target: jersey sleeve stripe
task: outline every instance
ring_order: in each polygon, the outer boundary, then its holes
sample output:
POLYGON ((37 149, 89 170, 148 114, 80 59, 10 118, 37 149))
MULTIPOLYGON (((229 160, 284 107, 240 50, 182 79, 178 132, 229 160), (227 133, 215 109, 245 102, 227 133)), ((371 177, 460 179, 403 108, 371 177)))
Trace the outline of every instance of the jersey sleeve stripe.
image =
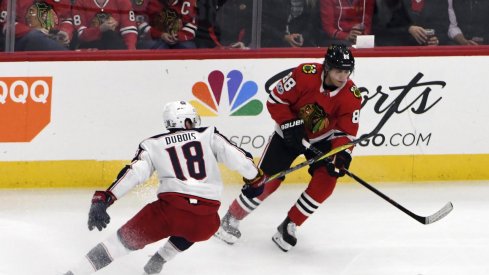
POLYGON ((133 26, 128 26, 130 27, 121 28, 120 31, 121 35, 125 35, 131 33, 135 33, 135 34, 139 33, 137 31, 137 27, 133 26))
POLYGON ((143 149, 140 144, 139 147, 134 158, 132 159, 131 164, 127 165, 121 170, 117 176, 115 181, 111 184, 107 190, 113 190, 117 185, 125 176, 131 168, 131 165, 140 159, 141 154, 144 152, 144 149, 143 149))
POLYGON ((268 101, 269 103, 274 104, 281 104, 290 105, 286 102, 281 100, 281 99, 274 95, 274 92, 272 91, 269 96, 268 101))
POLYGON ((195 25, 188 23, 181 29, 188 32, 194 35, 195 35, 197 28, 195 25))
POLYGON ((248 159, 253 160, 253 156, 250 153, 243 149, 237 146, 233 143, 227 139, 228 138, 221 134, 220 134, 216 128, 214 132, 218 137, 220 137, 235 148, 246 156, 248 159))

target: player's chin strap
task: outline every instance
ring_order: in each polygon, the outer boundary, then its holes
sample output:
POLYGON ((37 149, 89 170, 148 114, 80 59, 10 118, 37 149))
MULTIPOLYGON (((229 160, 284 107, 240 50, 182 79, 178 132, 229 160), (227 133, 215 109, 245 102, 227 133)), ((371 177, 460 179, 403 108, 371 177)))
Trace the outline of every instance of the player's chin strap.
MULTIPOLYGON (((407 209, 375 188, 353 173, 348 170, 344 168, 344 172, 350 177, 385 200, 393 205, 400 210, 405 213, 419 222, 423 224, 430 224, 435 222, 443 218, 450 213, 453 209, 453 205, 450 201, 445 206, 435 213, 429 216, 420 216, 407 209)), ((306 148, 314 153, 318 156, 324 155, 321 151, 313 146, 305 140, 303 140, 303 144, 306 148)))

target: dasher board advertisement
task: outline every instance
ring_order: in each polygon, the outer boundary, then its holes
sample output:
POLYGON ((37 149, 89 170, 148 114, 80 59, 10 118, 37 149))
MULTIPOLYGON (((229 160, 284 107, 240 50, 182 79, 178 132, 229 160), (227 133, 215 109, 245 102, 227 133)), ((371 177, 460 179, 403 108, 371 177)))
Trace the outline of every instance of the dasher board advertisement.
MULTIPOLYGON (((322 63, 322 58, 255 58, 251 59, 110 61, 14 62, 0 63, 0 145, 0 162, 81 161, 85 160, 106 161, 130 160, 136 151, 139 142, 164 130, 162 118, 163 107, 166 102, 178 100, 190 101, 202 116, 202 125, 213 125, 232 141, 258 158, 261 154, 274 128, 274 122, 270 117, 266 105, 269 92, 280 78, 285 77, 291 69, 302 63, 322 63)), ((484 88, 485 70, 473 69, 487 67, 489 56, 424 56, 420 57, 358 57, 352 77, 361 93, 362 101, 359 136, 378 128, 378 133, 369 140, 356 146, 353 153, 355 158, 394 156, 406 160, 423 156, 457 156, 462 159, 476 157, 487 164, 489 151, 489 132, 485 126, 489 111, 483 103, 489 101, 489 95, 484 88)), ((486 177, 483 171, 476 171, 482 177, 486 177)))

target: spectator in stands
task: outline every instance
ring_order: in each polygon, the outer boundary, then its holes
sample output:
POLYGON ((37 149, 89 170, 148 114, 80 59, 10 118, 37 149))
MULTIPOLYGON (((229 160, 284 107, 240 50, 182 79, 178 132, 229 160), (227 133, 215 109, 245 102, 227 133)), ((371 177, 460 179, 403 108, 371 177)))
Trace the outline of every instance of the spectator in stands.
POLYGON ((76 0, 73 6, 73 13, 74 25, 78 32, 79 48, 84 49, 117 50, 127 49, 132 50, 136 49, 137 36, 138 34, 136 24, 135 15, 130 0, 76 0))
POLYGON ((148 19, 148 25, 140 25, 139 30, 140 38, 152 40, 146 48, 155 49, 189 49, 196 48, 195 37, 197 26, 197 9, 196 0, 154 0, 147 11, 148 19))
POLYGON ((145 28, 149 26, 149 21, 148 12, 152 9, 151 5, 157 5, 158 8, 162 8, 158 0, 131 0, 132 6, 132 10, 134 11, 137 29, 138 29, 138 37, 137 44, 136 48, 141 49, 147 49, 151 47, 155 43, 149 36, 144 33, 145 28))
POLYGON ((284 41, 284 36, 286 32, 287 21, 291 8, 291 0, 267 0, 262 2, 262 13, 261 36, 261 47, 281 47, 290 46, 284 41))
POLYGON ((246 49, 251 41, 252 11, 253 0, 198 0, 198 29, 196 35, 196 43, 198 48, 237 48, 246 49))
POLYGON ((474 45, 489 44, 489 30, 487 29, 489 25, 489 1, 485 0, 448 0, 449 8, 449 17, 450 21, 449 32, 449 36, 457 45, 474 45))
POLYGON ((376 9, 376 15, 374 19, 374 30, 376 46, 405 46, 428 45, 432 46, 441 45, 445 45, 449 43, 448 34, 449 19, 448 18, 448 4, 447 0, 377 0, 376 9))
POLYGON ((358 35, 367 35, 372 34, 372 21, 374 10, 375 0, 357 0, 353 1, 349 0, 320 0, 320 13, 323 31, 326 33, 328 39, 327 44, 340 44, 351 45, 356 43, 356 39, 358 35))
POLYGON ((245 49, 250 45, 252 36, 251 36, 253 16, 252 18, 253 0, 227 0, 223 6, 218 11, 216 18, 216 37, 218 37, 221 47, 238 48, 245 49))
POLYGON ((5 45, 6 41, 5 40, 5 36, 3 32, 0 32, 0 51, 3 51, 1 52, 5 51, 5 45))
MULTIPOLYGON (((67 50, 73 33, 73 26, 71 17, 69 0, 48 1, 17 0, 16 4, 15 21, 15 42, 14 51, 58 51, 67 50)), ((7 5, 8 1, 2 1, 0 15, 0 25, 5 35, 7 19, 7 5)))
MULTIPOLYGON (((254 0, 227 0, 218 3, 219 8, 216 17, 216 22, 212 29, 211 36, 215 47, 226 48, 240 48, 245 49, 249 47, 252 41, 252 34, 253 10, 258 8, 253 6, 254 0)), ((260 31, 260 47, 284 47, 291 45, 285 41, 285 34, 287 26, 287 21, 290 11, 290 0, 285 5, 283 0, 269 0, 261 2, 261 9, 262 13, 261 17, 262 25, 257 27, 260 31)))
POLYGON ((220 9, 224 4, 227 0, 197 0, 197 28, 195 40, 197 48, 215 48, 220 44, 217 31, 217 14, 220 9))
POLYGON ((290 0, 291 4, 290 14, 289 14, 286 27, 286 32, 284 38, 286 42, 292 47, 316 47, 321 45, 325 41, 321 37, 321 24, 319 10, 319 0, 290 0))

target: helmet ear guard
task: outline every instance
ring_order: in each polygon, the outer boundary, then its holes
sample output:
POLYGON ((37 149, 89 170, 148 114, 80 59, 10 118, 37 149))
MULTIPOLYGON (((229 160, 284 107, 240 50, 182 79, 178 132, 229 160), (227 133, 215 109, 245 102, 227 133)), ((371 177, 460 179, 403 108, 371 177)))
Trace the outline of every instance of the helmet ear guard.
POLYGON ((335 68, 343 70, 348 70, 351 72, 353 72, 355 64, 354 58, 351 52, 345 45, 338 44, 334 44, 329 46, 327 51, 325 57, 323 65, 326 71, 332 69, 330 68, 335 68))
POLYGON ((174 101, 166 104, 164 108, 163 115, 164 124, 167 129, 186 129, 186 122, 191 124, 191 128, 199 127, 201 122, 200 116, 197 113, 194 107, 189 103, 185 101, 174 101))

